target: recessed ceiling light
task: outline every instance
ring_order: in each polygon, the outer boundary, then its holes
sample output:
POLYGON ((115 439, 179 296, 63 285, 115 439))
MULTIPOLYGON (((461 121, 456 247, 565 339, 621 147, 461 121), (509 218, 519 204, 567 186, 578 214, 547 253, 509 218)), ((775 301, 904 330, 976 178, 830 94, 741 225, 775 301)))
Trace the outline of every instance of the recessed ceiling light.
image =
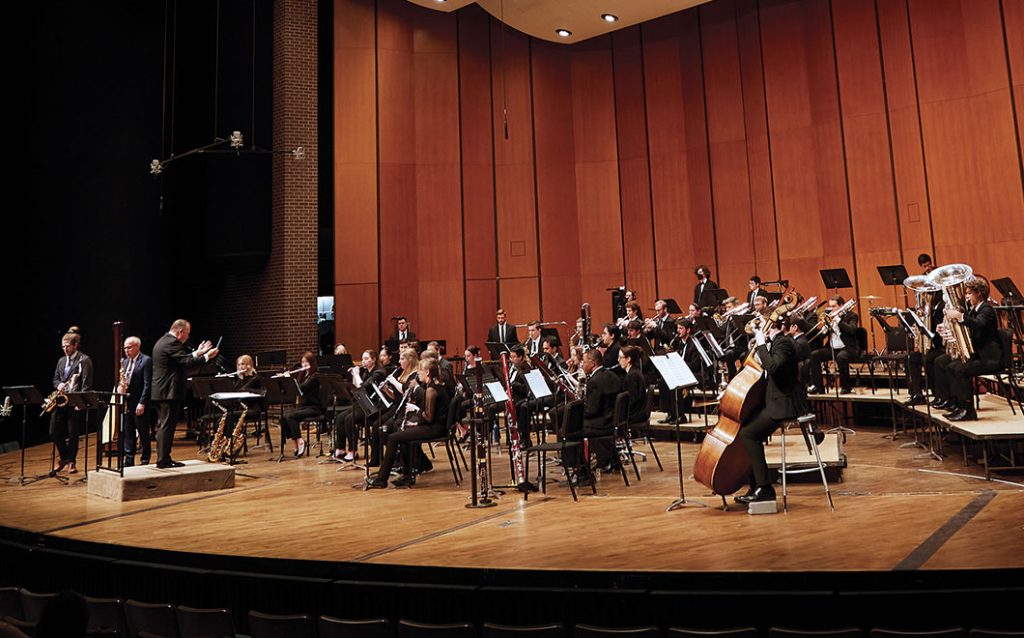
POLYGON ((612 14, 611 14, 606 13, 601 16, 603 20, 610 23, 618 21, 618 17, 612 14))
POLYGON ((562 28, 558 28, 554 30, 556 34, 561 37, 569 37, 573 34, 570 30, 562 28))

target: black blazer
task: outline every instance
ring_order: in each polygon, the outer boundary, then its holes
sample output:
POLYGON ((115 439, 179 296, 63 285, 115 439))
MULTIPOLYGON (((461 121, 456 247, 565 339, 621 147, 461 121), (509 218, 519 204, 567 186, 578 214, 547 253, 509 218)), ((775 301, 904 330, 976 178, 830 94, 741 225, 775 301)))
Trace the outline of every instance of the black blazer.
POLYGON ((707 279, 703 284, 699 283, 695 286, 695 289, 693 303, 697 304, 699 303, 699 299, 703 291, 714 289, 718 289, 718 286, 713 280, 707 279))
POLYGON ((793 338, 784 334, 779 334, 772 340, 770 351, 767 345, 760 346, 755 350, 767 375, 767 385, 764 411, 769 417, 776 421, 796 417, 808 412, 808 407, 805 389, 800 382, 798 368, 799 358, 797 346, 793 338))
POLYGON ((509 375, 512 392, 512 397, 515 402, 525 401, 530 399, 529 385, 525 377, 525 373, 510 362, 509 367, 509 375))
MULTIPOLYGON (((405 341, 412 341, 416 340, 416 334, 411 330, 406 330, 406 334, 405 341)), ((397 342, 401 342, 402 340, 399 335, 399 331, 395 330, 389 339, 397 342)))
POLYGON ((629 408, 627 422, 632 423, 646 422, 650 414, 646 412, 646 397, 648 389, 643 373, 638 366, 633 366, 626 374, 624 378, 623 388, 629 395, 629 408))
POLYGON ((591 375, 586 384, 586 397, 584 411, 584 432, 589 433, 611 433, 613 429, 613 416, 615 400, 622 388, 622 384, 619 377, 602 366, 591 375))
POLYGON ((158 401, 185 400, 185 378, 187 368, 195 366, 203 362, 204 357, 194 357, 188 347, 182 343, 171 333, 166 333, 157 340, 154 347, 152 357, 153 363, 151 400, 158 401))
POLYGON ((55 390, 60 384, 69 380, 77 373, 79 376, 74 387, 67 390, 70 391, 83 391, 91 389, 93 377, 93 365, 89 356, 78 351, 70 357, 70 366, 67 375, 65 375, 65 369, 69 358, 65 356, 60 357, 57 363, 53 379, 53 386, 55 390))
MULTIPOLYGON (((840 336, 845 348, 851 350, 853 355, 860 352, 860 345, 856 336, 856 332, 859 325, 858 315, 854 312, 850 311, 840 319, 838 326, 840 336)), ((828 348, 831 340, 831 333, 830 326, 826 326, 826 339, 824 347, 828 348)))
POLYGON ((318 374, 314 373, 301 381, 298 385, 301 391, 301 396, 298 404, 302 407, 312 407, 322 411, 323 404, 318 374))
MULTIPOLYGON (((127 407, 132 410, 140 403, 144 405, 150 403, 153 368, 153 363, 151 357, 139 352, 127 389, 127 407)), ((129 360, 125 356, 120 363, 123 370, 127 371, 129 360)))
POLYGON ((615 368, 618 364, 618 359, 621 347, 618 341, 614 341, 603 353, 602 366, 607 369, 620 376, 624 372, 619 368, 615 368))
POLYGON ((970 309, 964 314, 963 325, 969 329, 974 352, 972 359, 977 359, 994 368, 1000 363, 1002 351, 998 335, 998 323, 995 311, 987 301, 981 304, 977 311, 970 309))
POLYGON ((518 344, 519 341, 516 327, 512 324, 506 322, 505 327, 505 338, 503 339, 499 338, 499 326, 496 324, 489 328, 487 338, 487 342, 492 343, 497 343, 518 344))
POLYGON ((655 317, 656 326, 652 329, 645 329, 644 334, 655 341, 655 348, 661 348, 665 347, 671 342, 675 335, 676 329, 674 321, 671 315, 667 315, 663 318, 655 317))

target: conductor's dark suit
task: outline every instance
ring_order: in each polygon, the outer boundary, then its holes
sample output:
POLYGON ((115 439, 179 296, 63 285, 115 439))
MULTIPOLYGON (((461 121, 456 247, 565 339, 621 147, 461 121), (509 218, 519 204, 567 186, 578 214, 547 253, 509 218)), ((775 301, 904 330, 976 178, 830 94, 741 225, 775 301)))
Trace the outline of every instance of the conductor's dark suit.
POLYGON ((136 438, 138 436, 140 447, 140 463, 144 465, 150 463, 152 431, 152 417, 150 408, 153 365, 152 358, 140 352, 135 359, 134 364, 126 357, 121 360, 121 369, 124 370, 128 382, 124 423, 124 466, 134 466, 136 438), (141 404, 146 407, 142 415, 136 415, 136 407, 141 404))
POLYGON ((157 465, 165 465, 171 462, 171 450, 174 434, 186 395, 186 370, 203 362, 205 357, 195 357, 190 350, 171 333, 166 333, 158 339, 153 350, 153 364, 151 400, 156 409, 156 419, 157 465))
POLYGON ((741 428, 738 436, 749 456, 756 486, 768 485, 768 471, 764 453, 763 443, 782 421, 807 413, 808 409, 805 389, 800 382, 798 369, 799 357, 797 345, 792 337, 780 333, 770 343, 757 347, 756 353, 767 376, 765 406, 750 422, 741 428))

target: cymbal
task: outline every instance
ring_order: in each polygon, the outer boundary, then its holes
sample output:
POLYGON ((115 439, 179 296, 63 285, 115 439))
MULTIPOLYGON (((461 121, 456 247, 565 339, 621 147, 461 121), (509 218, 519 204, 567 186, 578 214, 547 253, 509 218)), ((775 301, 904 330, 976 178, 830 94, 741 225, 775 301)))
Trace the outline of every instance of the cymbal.
POLYGON ((861 296, 860 299, 873 300, 877 300, 881 299, 881 297, 873 295, 870 295, 866 296, 861 296))

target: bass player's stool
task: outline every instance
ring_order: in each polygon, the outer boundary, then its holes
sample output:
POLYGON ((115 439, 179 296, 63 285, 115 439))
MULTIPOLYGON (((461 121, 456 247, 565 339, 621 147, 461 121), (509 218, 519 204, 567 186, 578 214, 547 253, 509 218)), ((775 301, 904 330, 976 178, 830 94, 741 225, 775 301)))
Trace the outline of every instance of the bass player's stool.
POLYGON ((782 422, 780 429, 781 435, 781 465, 780 472, 782 480, 783 512, 788 512, 787 493, 787 473, 800 473, 812 471, 815 468, 800 469, 791 471, 787 469, 786 456, 786 430, 790 427, 799 427, 808 451, 814 453, 821 479, 831 510, 836 511, 827 481, 817 442, 813 441, 812 430, 817 417, 813 413, 800 416, 795 419, 788 419, 782 422))

